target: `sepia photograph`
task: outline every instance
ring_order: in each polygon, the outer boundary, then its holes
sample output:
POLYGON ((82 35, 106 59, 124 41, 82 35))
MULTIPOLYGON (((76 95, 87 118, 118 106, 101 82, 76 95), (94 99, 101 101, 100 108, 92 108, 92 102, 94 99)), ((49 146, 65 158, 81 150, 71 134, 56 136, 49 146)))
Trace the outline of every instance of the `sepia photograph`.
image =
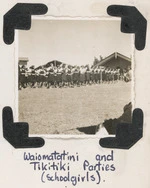
POLYGON ((131 123, 133 77, 132 58, 132 39, 131 35, 125 34, 120 31, 120 20, 40 20, 32 19, 32 28, 28 31, 18 31, 18 71, 19 121, 29 123, 29 134, 46 134, 51 135, 55 134, 66 135, 100 135, 115 134, 117 124, 122 122, 131 123))

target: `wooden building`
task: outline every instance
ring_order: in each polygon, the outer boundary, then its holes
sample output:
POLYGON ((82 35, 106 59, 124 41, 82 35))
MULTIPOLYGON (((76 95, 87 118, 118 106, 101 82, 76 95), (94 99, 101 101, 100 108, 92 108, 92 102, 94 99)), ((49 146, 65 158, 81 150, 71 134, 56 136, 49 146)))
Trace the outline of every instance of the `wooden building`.
POLYGON ((101 66, 113 68, 119 68, 117 67, 124 69, 129 68, 127 67, 131 67, 131 59, 117 52, 114 53, 107 57, 101 60, 98 64, 94 65, 94 67, 101 66))
POLYGON ((25 57, 20 57, 19 60, 18 65, 19 63, 19 66, 27 65, 27 61, 28 63, 29 59, 25 57))

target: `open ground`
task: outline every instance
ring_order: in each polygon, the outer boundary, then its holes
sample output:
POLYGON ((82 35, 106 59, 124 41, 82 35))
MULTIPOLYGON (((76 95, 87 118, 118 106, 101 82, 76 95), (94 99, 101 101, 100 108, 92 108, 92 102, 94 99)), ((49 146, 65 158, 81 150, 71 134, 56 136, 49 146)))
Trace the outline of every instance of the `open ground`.
POLYGON ((48 89, 44 87, 42 88, 29 88, 23 89, 19 91, 19 121, 28 122, 29 124, 29 134, 67 134, 71 135, 86 134, 82 131, 82 127, 90 127, 95 125, 97 126, 101 123, 106 119, 113 118, 118 118, 123 112, 123 107, 131 101, 131 83, 127 83, 120 81, 121 82, 110 84, 96 84, 90 86, 86 86, 71 88, 52 88, 48 89))

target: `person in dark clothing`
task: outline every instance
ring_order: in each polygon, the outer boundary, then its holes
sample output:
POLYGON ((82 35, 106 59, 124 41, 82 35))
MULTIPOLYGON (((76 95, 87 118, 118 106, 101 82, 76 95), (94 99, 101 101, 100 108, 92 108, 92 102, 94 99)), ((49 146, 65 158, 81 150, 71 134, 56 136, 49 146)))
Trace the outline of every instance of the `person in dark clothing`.
POLYGON ((122 123, 131 123, 131 116, 132 108, 132 104, 130 101, 130 103, 124 106, 124 113, 118 118, 106 120, 104 121, 103 125, 109 134, 116 134, 116 132, 117 124, 122 123))

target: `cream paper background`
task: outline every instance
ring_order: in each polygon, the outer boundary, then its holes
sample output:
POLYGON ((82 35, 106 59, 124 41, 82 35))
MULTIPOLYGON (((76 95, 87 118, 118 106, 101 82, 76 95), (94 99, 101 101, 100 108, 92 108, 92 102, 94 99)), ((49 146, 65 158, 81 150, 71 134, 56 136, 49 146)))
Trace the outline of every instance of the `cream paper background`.
MULTIPOLYGON (((11 45, 6 45, 3 41, 3 15, 13 7, 17 3, 43 3, 47 5, 49 9, 48 13, 43 17, 54 19, 61 17, 61 19, 84 19, 88 18, 95 19, 110 19, 110 16, 108 16, 106 10, 108 6, 114 4, 136 6, 136 7, 148 21, 147 30, 147 40, 145 49, 141 51, 133 50, 135 63, 134 76, 134 87, 135 95, 133 95, 134 103, 135 108, 140 107, 144 113, 144 127, 143 138, 129 150, 122 150, 114 149, 114 162, 116 169, 115 173, 101 173, 106 182, 99 185, 92 183, 80 183, 75 187, 100 187, 104 188, 117 187, 127 188, 125 187, 150 188, 150 179, 149 181, 150 168, 149 161, 150 149, 149 145, 150 141, 150 96, 149 98, 150 90, 150 83, 149 85, 150 76, 149 72, 150 68, 149 56, 150 48, 150 38, 149 33, 150 29, 149 25, 150 15, 149 8, 150 10, 150 2, 147 0, 140 1, 140 0, 83 0, 42 0, 44 1, 36 0, 26 0, 22 1, 12 0, 6 0, 1 2, 0 11, 0 55, 1 53, 0 80, 1 89, 0 96, 0 109, 1 113, 4 106, 11 106, 14 112, 15 121, 17 121, 18 117, 17 67, 17 31, 16 34, 16 41, 11 45)), ((23 161, 23 152, 38 153, 50 153, 55 150, 59 152, 66 150, 73 154, 73 153, 78 152, 80 156, 80 160, 82 161, 86 159, 94 163, 93 159, 96 154, 105 154, 110 153, 110 149, 101 148, 99 145, 99 137, 77 138, 71 137, 57 137, 44 136, 45 142, 45 147, 34 149, 15 149, 3 138, 2 131, 2 119, 1 117, 0 126, 0 186, 5 188, 10 187, 20 188, 31 187, 41 188, 42 187, 48 188, 49 187, 74 187, 69 183, 46 183, 44 184, 40 182, 40 172, 34 172, 32 167, 27 162, 23 161)), ((78 173, 81 171, 82 163, 74 167, 73 172, 78 173)))

